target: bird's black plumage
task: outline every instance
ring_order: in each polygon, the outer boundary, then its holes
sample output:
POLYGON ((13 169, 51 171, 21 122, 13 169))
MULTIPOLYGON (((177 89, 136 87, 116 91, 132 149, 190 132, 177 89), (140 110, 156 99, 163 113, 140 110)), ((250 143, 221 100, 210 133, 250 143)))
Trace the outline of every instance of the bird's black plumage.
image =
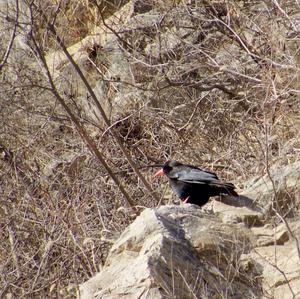
POLYGON ((173 190, 179 197, 183 201, 201 206, 207 202, 211 196, 215 196, 221 194, 228 194, 234 196, 238 196, 238 194, 234 191, 235 187, 233 184, 221 181, 216 174, 208 171, 203 170, 197 167, 190 165, 183 164, 179 162, 175 161, 167 161, 163 166, 163 168, 155 174, 156 176, 164 174, 169 178, 170 185, 173 190))

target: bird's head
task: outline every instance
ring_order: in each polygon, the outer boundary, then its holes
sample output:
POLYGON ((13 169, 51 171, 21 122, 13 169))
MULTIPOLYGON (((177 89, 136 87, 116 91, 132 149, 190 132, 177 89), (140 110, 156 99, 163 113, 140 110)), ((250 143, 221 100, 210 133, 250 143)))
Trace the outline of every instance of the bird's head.
POLYGON ((172 171, 173 169, 174 168, 179 166, 182 165, 180 162, 174 160, 170 160, 166 162, 165 163, 160 170, 159 170, 153 175, 156 177, 164 175, 166 175, 172 171))

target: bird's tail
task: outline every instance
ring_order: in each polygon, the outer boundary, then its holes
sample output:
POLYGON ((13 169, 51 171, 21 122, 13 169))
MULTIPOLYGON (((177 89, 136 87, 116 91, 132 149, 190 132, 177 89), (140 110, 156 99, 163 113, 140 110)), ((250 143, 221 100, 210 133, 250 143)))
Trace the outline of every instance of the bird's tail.
POLYGON ((227 194, 232 196, 237 197, 239 196, 237 192, 233 189, 235 189, 235 186, 231 183, 224 182, 222 181, 218 181, 213 183, 214 186, 221 191, 221 193, 227 194))
POLYGON ((231 183, 223 182, 223 188, 224 192, 223 190, 224 193, 232 196, 237 197, 239 196, 237 192, 233 189, 235 189, 235 186, 231 183))

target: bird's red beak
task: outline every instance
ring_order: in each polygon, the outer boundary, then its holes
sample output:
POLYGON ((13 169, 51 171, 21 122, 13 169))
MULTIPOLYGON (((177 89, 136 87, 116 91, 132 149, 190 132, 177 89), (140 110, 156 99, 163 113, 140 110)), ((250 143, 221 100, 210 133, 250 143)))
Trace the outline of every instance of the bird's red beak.
POLYGON ((154 174, 155 178, 156 177, 164 175, 163 168, 161 169, 154 174))

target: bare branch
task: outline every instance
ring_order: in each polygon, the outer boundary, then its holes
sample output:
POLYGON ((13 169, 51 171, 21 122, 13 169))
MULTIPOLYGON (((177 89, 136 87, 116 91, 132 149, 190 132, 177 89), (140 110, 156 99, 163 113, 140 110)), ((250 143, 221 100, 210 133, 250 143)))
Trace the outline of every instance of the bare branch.
MULTIPOLYGON (((35 47, 35 49, 39 56, 39 58, 44 68, 44 72, 46 73, 49 83, 51 87, 51 91, 65 110, 75 125, 81 137, 85 141, 89 148, 95 155, 100 162, 104 167, 110 176, 114 181, 126 199, 129 206, 133 207, 135 204, 117 177, 106 162, 104 158, 98 149, 96 144, 90 137, 84 128, 77 119, 57 90, 54 82, 51 75, 44 57, 38 45, 33 36, 30 37, 35 47)), ((84 78, 85 82, 87 80, 84 78)))
MULTIPOLYGON (((95 94, 87 80, 78 65, 68 51, 65 45, 57 33, 53 24, 49 23, 47 19, 41 11, 40 12, 43 16, 48 28, 53 35, 66 56, 71 63, 78 74, 80 78, 86 87, 93 100, 101 114, 102 117, 107 126, 110 127, 111 124, 105 112, 95 94)), ((111 128, 110 132, 118 145, 122 151, 124 155, 138 177, 142 182, 148 191, 149 191, 150 195, 158 201, 158 199, 155 193, 145 178, 141 173, 122 143, 122 142, 113 128, 111 128)), ((38 10, 40 9, 36 7, 38 10)))

